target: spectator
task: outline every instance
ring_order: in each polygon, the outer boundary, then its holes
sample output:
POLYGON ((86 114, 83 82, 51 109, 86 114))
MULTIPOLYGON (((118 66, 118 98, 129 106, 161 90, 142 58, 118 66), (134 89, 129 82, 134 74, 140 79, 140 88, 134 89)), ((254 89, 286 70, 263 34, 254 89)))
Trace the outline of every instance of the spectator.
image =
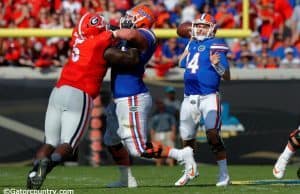
POLYGON ((196 5, 192 4, 191 0, 187 0, 185 5, 182 11, 181 18, 181 23, 188 21, 192 21, 194 20, 196 15, 197 15, 197 11, 195 6, 196 5))
POLYGON ((163 0, 163 2, 166 8, 166 10, 170 12, 170 11, 174 10, 175 6, 179 4, 179 0, 163 0))
POLYGON ((294 43, 299 39, 300 31, 300 5, 296 5, 298 6, 295 6, 291 20, 292 33, 293 35, 292 42, 294 43))
POLYGON ((182 6, 180 4, 176 4, 176 6, 174 8, 170 13, 169 24, 170 22, 171 28, 176 28, 180 23, 180 19, 182 18, 180 18, 182 10, 182 6))
POLYGON ((161 3, 157 5, 157 10, 156 10, 158 17, 157 15, 157 20, 155 24, 155 27, 158 28, 164 28, 165 24, 168 23, 168 22, 170 18, 170 14, 166 9, 165 5, 162 3, 161 3))
POLYGON ((131 0, 112 0, 111 2, 116 5, 116 10, 122 13, 122 15, 124 15, 126 11, 130 9, 133 5, 131 0))
POLYGON ((241 40, 239 43, 240 45, 240 49, 236 52, 235 56, 235 60, 237 61, 240 60, 241 56, 241 55, 243 52, 246 53, 251 53, 251 51, 250 51, 248 42, 244 39, 245 40, 241 40))
POLYGON ((264 38, 262 38, 261 41, 262 42, 261 49, 257 51, 256 50, 256 54, 255 52, 256 56, 261 57, 263 54, 264 53, 268 56, 274 56, 274 54, 272 50, 269 46, 269 42, 268 39, 264 38))
POLYGON ((62 3, 62 8, 64 12, 67 12, 73 14, 79 13, 80 9, 81 9, 82 5, 78 0, 64 0, 62 3))
POLYGON ((279 47, 283 46, 283 40, 284 38, 283 33, 278 32, 274 32, 272 36, 270 38, 269 45, 273 51, 277 50, 279 47))
POLYGON ((118 26, 119 25, 119 21, 122 15, 121 13, 117 11, 116 6, 114 3, 110 2, 108 2, 108 10, 104 12, 103 11, 104 18, 105 16, 106 21, 109 21, 109 24, 114 26, 118 26))
POLYGON ((280 68, 299 68, 300 66, 300 61, 298 57, 294 57, 293 52, 295 51, 291 48, 289 47, 284 50, 285 56, 280 62, 280 68))
POLYGON ((28 21, 30 17, 30 13, 29 6, 25 3, 28 3, 25 1, 20 2, 22 3, 16 4, 15 5, 15 9, 13 11, 12 16, 12 20, 16 26, 20 28, 24 28, 28 27, 28 21))
MULTIPOLYGON (((156 113, 150 118, 149 125, 151 140, 154 141, 158 141, 168 146, 174 147, 175 143, 176 135, 176 122, 175 117, 166 110, 166 106, 164 104, 161 100, 157 99, 156 102, 156 113)), ((173 166, 175 162, 173 159, 169 158, 170 159, 166 159, 166 161, 169 166, 173 166)), ((156 160, 156 165, 160 167, 163 163, 164 159, 161 158, 156 160)))
POLYGON ((227 53, 227 58, 229 65, 230 63, 230 68, 232 68, 236 67, 236 62, 235 62, 233 53, 230 51, 227 53))
POLYGON ((18 66, 20 65, 18 61, 21 55, 21 50, 19 41, 15 40, 8 40, 5 45, 3 50, 5 51, 4 62, 7 65, 18 66))
POLYGON ((196 7, 199 11, 205 4, 206 2, 206 0, 192 0, 192 2, 196 7))
POLYGON ((57 58, 57 53, 58 55, 57 49, 55 45, 51 44, 52 45, 46 45, 42 48, 40 57, 36 60, 35 65, 35 67, 46 68, 50 67, 51 66, 59 66, 60 64, 57 58))
POLYGON ((65 12, 64 12, 62 17, 64 18, 62 19, 63 21, 64 28, 69 28, 73 27, 76 22, 76 21, 74 22, 72 18, 71 13, 65 12))
POLYGON ((211 4, 205 3, 200 11, 200 13, 204 13, 208 14, 213 15, 212 13, 212 9, 210 5, 211 4))
POLYGON ((236 26, 240 26, 240 18, 241 16, 237 8, 238 3, 237 2, 236 0, 229 0, 227 11, 227 12, 232 14, 234 18, 235 27, 236 26))
POLYGON ((5 3, 1 1, 0 2, 0 27, 7 27, 10 21, 10 17, 12 14, 12 0, 10 0, 5 3))
POLYGON ((175 88, 171 86, 167 86, 165 89, 165 99, 164 97, 163 102, 169 110, 169 112, 175 116, 176 120, 178 120, 179 116, 179 112, 181 104, 180 99, 179 101, 176 97, 176 92, 175 88))
POLYGON ((278 68, 278 64, 276 58, 272 56, 267 56, 267 63, 264 67, 264 68, 269 69, 274 69, 278 68))
POLYGON ((176 38, 170 38, 162 45, 161 49, 161 53, 156 53, 155 67, 156 75, 159 77, 164 77, 169 70, 171 68, 177 66, 179 59, 179 57, 182 52, 181 48, 178 47, 176 38))
POLYGON ((258 32, 253 32, 251 35, 251 37, 249 43, 249 48, 252 53, 255 53, 261 50, 262 48, 262 41, 258 32))
POLYGON ((223 28, 234 28, 235 26, 234 16, 229 12, 227 10, 227 6, 225 2, 222 2, 218 7, 217 12, 215 16, 215 18, 217 22, 218 27, 223 28))
POLYGON ((291 41, 291 37, 285 37, 283 43, 283 45, 275 50, 274 53, 275 56, 281 60, 282 59, 285 57, 285 52, 284 52, 286 48, 291 48, 293 49, 293 53, 294 57, 298 57, 299 55, 299 53, 296 48, 292 43, 291 41))
POLYGON ((253 56, 250 52, 246 51, 242 52, 241 55, 240 61, 237 65, 238 68, 243 68, 252 69, 256 68, 256 66, 253 60, 253 56))

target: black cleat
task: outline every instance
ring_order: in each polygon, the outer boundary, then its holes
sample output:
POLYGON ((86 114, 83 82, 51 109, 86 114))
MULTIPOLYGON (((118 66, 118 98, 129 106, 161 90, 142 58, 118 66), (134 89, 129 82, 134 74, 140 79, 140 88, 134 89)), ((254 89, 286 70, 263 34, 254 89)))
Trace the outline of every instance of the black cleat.
POLYGON ((47 158, 43 159, 42 158, 39 162, 37 171, 35 176, 32 177, 28 176, 29 181, 28 182, 27 180, 27 187, 30 187, 30 189, 40 189, 45 179, 47 174, 47 170, 50 163, 50 160, 47 158), (28 183, 29 182, 29 184, 28 183))
POLYGON ((31 171, 27 177, 27 183, 26 188, 28 189, 32 189, 32 185, 30 175, 31 173, 31 171))

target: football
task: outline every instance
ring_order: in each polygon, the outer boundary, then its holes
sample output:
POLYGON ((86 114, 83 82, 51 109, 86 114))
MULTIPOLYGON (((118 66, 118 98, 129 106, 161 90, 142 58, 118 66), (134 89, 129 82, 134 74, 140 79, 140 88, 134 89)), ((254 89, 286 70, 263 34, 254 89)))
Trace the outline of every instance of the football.
POLYGON ((190 38, 191 36, 191 31, 192 23, 190 22, 183 22, 185 23, 181 23, 177 28, 177 32, 178 36, 185 38, 190 38))

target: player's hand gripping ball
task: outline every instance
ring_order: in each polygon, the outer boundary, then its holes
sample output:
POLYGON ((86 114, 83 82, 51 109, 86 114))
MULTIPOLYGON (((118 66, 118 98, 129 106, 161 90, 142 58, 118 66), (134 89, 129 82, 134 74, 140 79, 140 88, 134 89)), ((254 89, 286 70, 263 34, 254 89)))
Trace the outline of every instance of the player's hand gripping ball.
POLYGON ((190 38, 191 36, 191 31, 192 23, 190 22, 185 22, 181 24, 177 27, 177 34, 181 37, 186 38, 190 38))

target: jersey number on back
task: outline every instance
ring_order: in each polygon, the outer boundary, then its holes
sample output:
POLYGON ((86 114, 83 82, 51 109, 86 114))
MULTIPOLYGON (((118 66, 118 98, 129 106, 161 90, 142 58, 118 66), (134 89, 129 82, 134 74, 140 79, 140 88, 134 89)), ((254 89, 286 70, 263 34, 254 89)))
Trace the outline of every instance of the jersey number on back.
MULTIPOLYGON (((188 62, 187 67, 187 68, 191 70, 191 73, 194 73, 192 74, 196 73, 196 72, 199 68, 198 61, 200 53, 195 53, 195 54, 192 59, 188 62)), ((186 58, 189 59, 189 56, 186 58)))

